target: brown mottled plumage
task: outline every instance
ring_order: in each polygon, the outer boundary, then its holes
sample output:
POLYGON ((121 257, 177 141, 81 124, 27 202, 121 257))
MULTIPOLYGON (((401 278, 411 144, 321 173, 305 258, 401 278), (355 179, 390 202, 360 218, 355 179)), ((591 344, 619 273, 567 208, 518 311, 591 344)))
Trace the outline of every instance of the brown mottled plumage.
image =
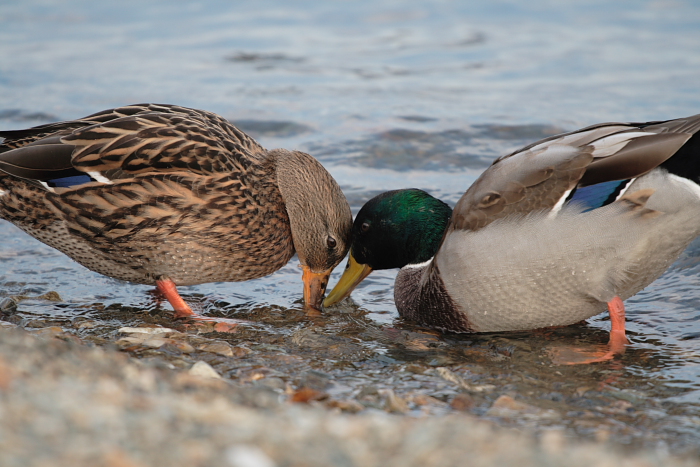
POLYGON ((142 104, 107 110, 78 120, 49 124, 25 130, 0 132, 5 139, 0 145, 0 215, 41 241, 61 251, 93 271, 118 279, 146 284, 171 281, 178 286, 220 281, 243 281, 267 275, 285 265, 296 251, 304 270, 306 304, 319 309, 329 273, 347 253, 352 219, 348 204, 335 180, 314 158, 302 152, 279 149, 268 151, 221 117, 209 112, 168 105, 142 104))

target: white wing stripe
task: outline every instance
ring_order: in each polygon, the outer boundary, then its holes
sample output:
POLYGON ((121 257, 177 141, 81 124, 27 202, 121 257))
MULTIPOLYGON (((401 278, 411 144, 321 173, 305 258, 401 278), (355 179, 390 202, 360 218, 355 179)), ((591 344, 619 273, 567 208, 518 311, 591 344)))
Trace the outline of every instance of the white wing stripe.
POLYGON ((547 215, 550 217, 554 217, 562 208, 566 200, 570 193, 571 193, 572 189, 568 189, 563 195, 551 210, 549 214, 547 215))
POLYGON ((100 173, 95 171, 91 172, 88 172, 88 175, 94 179, 95 181, 106 184, 112 184, 112 181, 107 178, 100 173))

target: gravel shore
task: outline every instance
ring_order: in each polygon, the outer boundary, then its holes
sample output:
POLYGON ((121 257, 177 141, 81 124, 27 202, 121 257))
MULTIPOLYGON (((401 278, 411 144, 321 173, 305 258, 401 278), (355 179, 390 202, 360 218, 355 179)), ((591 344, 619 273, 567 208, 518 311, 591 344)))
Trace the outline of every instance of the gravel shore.
POLYGON ((700 466, 695 460, 674 458, 662 453, 641 452, 629 456, 606 444, 578 443, 555 430, 536 438, 526 432, 501 429, 467 415, 415 418, 376 411, 353 415, 312 403, 292 403, 286 395, 265 386, 241 387, 221 378, 204 362, 184 370, 172 370, 154 361, 140 361, 110 348, 90 347, 50 337, 44 339, 5 325, 0 330, 0 464, 5 467, 26 466, 88 466, 133 467, 167 465, 247 467, 300 466, 560 466, 700 466))

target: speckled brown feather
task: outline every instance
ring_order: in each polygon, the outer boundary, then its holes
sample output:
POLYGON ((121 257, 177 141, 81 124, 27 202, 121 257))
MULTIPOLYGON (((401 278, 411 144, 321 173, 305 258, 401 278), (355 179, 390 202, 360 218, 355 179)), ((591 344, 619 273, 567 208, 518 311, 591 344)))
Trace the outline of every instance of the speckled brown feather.
POLYGON ((57 248, 92 270, 123 280, 152 284, 162 275, 181 285, 218 281, 240 281, 265 276, 282 267, 298 249, 300 261, 315 270, 335 267, 347 251, 352 220, 350 209, 335 180, 315 159, 304 153, 281 150, 268 151, 224 119, 212 113, 174 106, 143 104, 104 111, 76 121, 45 125, 31 129, 0 133, 4 138, 0 158, 7 162, 0 170, 0 215, 52 247, 57 248), (71 166, 79 173, 97 173, 110 183, 94 182, 66 188, 46 188, 26 175, 35 173, 47 180, 47 166, 58 164, 55 158, 63 158, 69 153, 71 166), (329 234, 338 242, 334 248, 327 247, 329 234), (74 148, 66 154, 66 146, 74 148))

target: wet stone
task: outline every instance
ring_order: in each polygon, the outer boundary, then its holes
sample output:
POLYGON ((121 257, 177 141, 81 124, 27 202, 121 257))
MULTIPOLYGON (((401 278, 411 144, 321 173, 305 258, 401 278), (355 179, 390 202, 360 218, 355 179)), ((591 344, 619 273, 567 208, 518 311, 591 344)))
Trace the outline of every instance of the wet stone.
POLYGON ((77 320, 73 322, 73 327, 77 329, 93 329, 98 326, 97 322, 93 320, 77 320))
POLYGON ((455 410, 460 411, 468 411, 476 406, 476 402, 473 397, 467 394, 460 393, 453 397, 450 403, 450 407, 455 410))
POLYGON ((362 411, 366 408, 364 406, 356 401, 352 400, 330 400, 326 402, 326 407, 331 408, 335 408, 340 410, 344 412, 353 413, 357 413, 362 411))
POLYGON ((374 408, 383 410, 383 402, 379 391, 376 387, 370 386, 366 386, 358 393, 356 397, 357 401, 365 407, 370 408, 374 408))
POLYGON ((612 402, 609 406, 597 408, 601 413, 608 414, 631 414, 634 410, 633 404, 625 400, 619 400, 612 402))
POLYGON ((122 338, 116 341, 116 345, 124 349, 129 348, 135 346, 139 346, 147 339, 146 335, 138 337, 133 337, 131 336, 122 338))
POLYGON ((265 452, 256 446, 244 444, 237 444, 226 449, 225 454, 225 459, 229 467, 276 467, 277 465, 265 452))
POLYGON ((214 353, 225 356, 231 357, 234 355, 233 348, 229 344, 222 342, 214 342, 212 343, 204 344, 197 346, 197 350, 201 350, 207 352, 214 353))
MULTIPOLYGON (((191 353, 195 351, 194 347, 184 340, 176 339, 165 339, 164 347, 171 349, 175 349, 180 352, 187 354, 191 353)), ((150 340, 144 343, 146 346, 150 340)))
POLYGON ((441 367, 435 370, 438 375, 444 379, 444 380, 456 385, 460 388, 468 391, 477 393, 482 392, 490 392, 494 390, 496 386, 489 384, 472 384, 468 382, 463 378, 447 368, 441 367))
POLYGON ((221 376, 207 363, 203 361, 198 361, 190 368, 189 373, 190 375, 195 376, 206 378, 210 378, 221 379, 221 376))
POLYGON ((615 398, 627 401, 632 404, 640 404, 644 402, 648 397, 648 396, 645 392, 631 389, 622 389, 624 390, 609 391, 608 394, 615 398))
POLYGON ((384 401, 383 407, 387 412, 392 413, 398 413, 402 414, 407 413, 409 409, 408 405, 404 399, 394 393, 394 391, 390 389, 385 389, 380 392, 383 397, 384 401))
POLYGON ((331 376, 322 372, 314 370, 311 370, 304 373, 301 377, 298 384, 301 387, 307 387, 323 391, 328 388, 331 383, 331 376))
MULTIPOLYGON (((46 338, 58 337, 64 334, 64 330, 60 327, 56 326, 49 327, 39 327, 32 329, 28 331, 32 334, 39 337, 46 338)), ((35 324, 39 324, 37 321, 35 324)))
POLYGON ((440 367, 448 365, 455 363, 453 359, 451 357, 447 356, 440 356, 436 358, 427 363, 431 366, 434 367, 440 367))
POLYGON ((519 401, 508 395, 502 395, 493 403, 486 413, 488 416, 508 418, 522 417, 528 419, 549 420, 562 418, 557 411, 549 409, 544 409, 519 401))
POLYGON ((14 329, 18 327, 16 324, 5 321, 0 321, 0 329, 14 329))
POLYGON ((253 381, 254 386, 261 386, 280 391, 283 391, 287 389, 287 385, 285 381, 278 377, 268 377, 253 381))
POLYGON ((4 297, 0 302, 0 312, 8 312, 15 311, 17 308, 18 302, 12 297, 4 297))
POLYGON ((405 366, 405 371, 416 374, 422 374, 427 370, 423 367, 419 365, 414 364, 410 364, 405 366))
POLYGON ((157 326, 152 327, 123 327, 118 330, 118 332, 126 334, 143 334, 147 335, 162 334, 176 333, 179 332, 173 329, 157 326))
POLYGON ((411 396, 408 400, 413 404, 417 406, 431 406, 443 408, 449 404, 441 400, 426 394, 420 393, 416 393, 411 396))
POLYGON ((63 300, 58 293, 58 292, 54 291, 50 291, 46 293, 35 298, 50 301, 54 301, 58 302, 63 301, 63 300))
POLYGON ((296 403, 308 403, 314 401, 319 401, 327 399, 329 396, 328 394, 322 391, 315 389, 307 387, 303 387, 295 391, 294 391, 290 397, 290 401, 296 403))
POLYGON ((264 367, 259 367, 255 368, 242 370, 238 372, 238 381, 242 383, 251 383, 269 377, 277 377, 284 376, 282 373, 270 368, 264 367))

